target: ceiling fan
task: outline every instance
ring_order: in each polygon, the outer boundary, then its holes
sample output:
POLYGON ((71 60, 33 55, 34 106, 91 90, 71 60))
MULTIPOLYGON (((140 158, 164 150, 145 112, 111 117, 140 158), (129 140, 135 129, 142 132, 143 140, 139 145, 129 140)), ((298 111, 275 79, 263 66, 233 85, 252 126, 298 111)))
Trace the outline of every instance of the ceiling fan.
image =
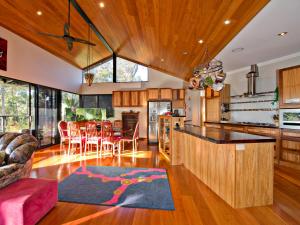
POLYGON ((94 46, 96 46, 97 45, 89 41, 82 39, 74 37, 70 35, 70 29, 71 25, 70 20, 70 0, 68 0, 68 22, 64 24, 64 35, 58 35, 47 33, 39 32, 39 34, 55 38, 63 39, 66 41, 67 45, 69 51, 71 51, 73 47, 73 43, 75 42, 84 44, 94 46))

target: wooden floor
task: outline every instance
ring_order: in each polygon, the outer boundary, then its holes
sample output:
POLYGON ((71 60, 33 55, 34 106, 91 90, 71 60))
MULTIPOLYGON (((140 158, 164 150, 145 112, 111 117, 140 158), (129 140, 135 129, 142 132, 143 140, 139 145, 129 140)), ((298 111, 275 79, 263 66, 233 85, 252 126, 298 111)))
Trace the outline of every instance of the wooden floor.
POLYGON ((62 224, 129 225, 144 225, 148 224, 159 225, 196 225, 205 224, 209 225, 244 224, 248 225, 263 224, 267 225, 288 224, 300 224, 300 186, 298 186, 300 178, 300 172, 284 168, 280 169, 276 168, 274 182, 274 204, 270 206, 241 209, 233 209, 216 195, 190 172, 182 166, 169 166, 162 156, 158 154, 156 146, 148 146, 144 141, 140 142, 138 153, 133 157, 131 152, 124 153, 120 158, 108 156, 98 160, 93 152, 85 157, 77 155, 66 157, 63 150, 56 146, 39 151, 35 154, 34 167, 30 176, 40 178, 49 178, 61 180, 72 173, 76 169, 82 165, 112 166, 133 167, 161 167, 167 169, 176 211, 170 211, 113 207, 58 202, 55 208, 51 211, 41 220, 39 224, 43 224, 55 225, 62 224), (283 177, 291 177, 291 174, 295 174, 294 180, 289 180, 283 177))

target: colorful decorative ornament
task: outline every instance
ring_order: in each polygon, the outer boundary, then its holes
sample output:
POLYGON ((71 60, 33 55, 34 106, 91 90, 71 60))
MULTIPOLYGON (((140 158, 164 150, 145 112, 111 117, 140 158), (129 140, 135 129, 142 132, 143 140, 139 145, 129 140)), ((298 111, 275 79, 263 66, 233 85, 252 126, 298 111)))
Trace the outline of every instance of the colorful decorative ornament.
POLYGON ((191 89, 203 90, 208 87, 212 88, 215 91, 221 91, 224 87, 224 81, 226 77, 226 75, 223 71, 223 65, 222 61, 214 59, 210 60, 210 57, 208 53, 208 48, 206 48, 204 58, 204 63, 201 64, 194 69, 193 76, 190 80, 190 84, 189 87, 191 89))

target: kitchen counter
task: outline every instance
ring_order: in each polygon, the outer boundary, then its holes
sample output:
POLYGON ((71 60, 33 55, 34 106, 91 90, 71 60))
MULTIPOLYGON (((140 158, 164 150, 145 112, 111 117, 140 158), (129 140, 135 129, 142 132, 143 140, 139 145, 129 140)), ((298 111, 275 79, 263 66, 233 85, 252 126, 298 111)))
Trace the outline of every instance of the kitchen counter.
POLYGON ((175 128, 172 133, 172 144, 171 165, 183 165, 188 169, 221 198, 231 206, 235 208, 239 208, 269 205, 273 203, 273 184, 274 154, 275 138, 266 136, 255 135, 216 128, 208 127, 186 126, 180 128, 175 128))
POLYGON ((186 133, 199 138, 218 144, 228 144, 249 143, 255 143, 272 142, 276 142, 276 139, 272 137, 263 136, 259 135, 255 135, 246 133, 231 131, 222 129, 206 127, 202 127, 187 125, 187 126, 180 128, 175 128, 176 131, 186 133))

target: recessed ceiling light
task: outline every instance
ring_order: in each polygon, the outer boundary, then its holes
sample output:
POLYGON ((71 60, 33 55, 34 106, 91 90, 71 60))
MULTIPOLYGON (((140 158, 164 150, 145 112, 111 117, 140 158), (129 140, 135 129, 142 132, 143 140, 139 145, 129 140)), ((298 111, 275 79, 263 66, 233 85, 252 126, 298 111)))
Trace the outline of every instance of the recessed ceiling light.
POLYGON ((238 48, 236 48, 232 50, 233 53, 237 53, 243 51, 245 49, 241 47, 238 48))
POLYGON ((224 21, 225 26, 226 25, 228 25, 232 22, 228 19, 224 21))
POLYGON ((204 42, 201 38, 198 42, 199 44, 203 44, 204 42))
POLYGON ((99 4, 100 8, 104 8, 105 6, 104 2, 100 2, 99 4))
POLYGON ((184 55, 188 55, 188 52, 184 51, 183 54, 184 55))
POLYGON ((160 61, 163 62, 164 62, 164 59, 162 57, 160 61))
POLYGON ((40 10, 35 13, 39 16, 43 15, 42 14, 42 10, 41 12, 40 10))
POLYGON ((282 33, 278 33, 277 35, 282 37, 286 35, 287 35, 288 32, 280 32, 282 33))

